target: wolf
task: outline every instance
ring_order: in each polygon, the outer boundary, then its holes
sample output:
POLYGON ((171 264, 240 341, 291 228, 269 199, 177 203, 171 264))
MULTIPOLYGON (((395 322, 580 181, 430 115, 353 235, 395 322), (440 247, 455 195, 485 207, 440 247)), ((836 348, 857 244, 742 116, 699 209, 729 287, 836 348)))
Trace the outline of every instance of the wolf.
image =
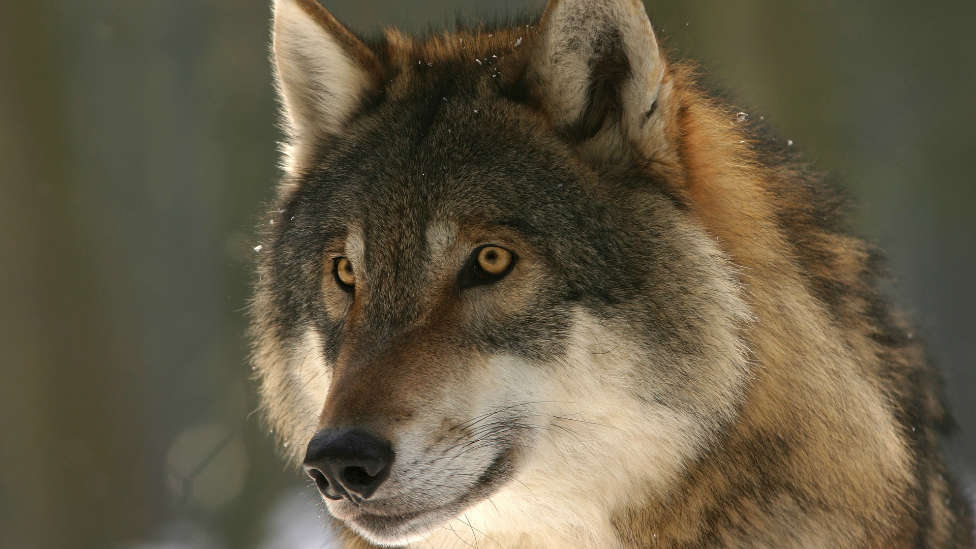
POLYGON ((355 35, 314 0, 276 0, 273 5, 273 63, 286 128, 282 180, 261 239, 251 318, 253 361, 264 409, 284 451, 314 482, 347 547, 974 547, 972 513, 944 463, 939 443, 952 424, 941 398, 940 381, 907 321, 878 290, 884 272, 879 252, 847 231, 842 199, 782 141, 701 84, 697 68, 662 49, 642 4, 636 0, 551 0, 538 22, 473 26, 417 38, 392 29, 371 42, 355 35))

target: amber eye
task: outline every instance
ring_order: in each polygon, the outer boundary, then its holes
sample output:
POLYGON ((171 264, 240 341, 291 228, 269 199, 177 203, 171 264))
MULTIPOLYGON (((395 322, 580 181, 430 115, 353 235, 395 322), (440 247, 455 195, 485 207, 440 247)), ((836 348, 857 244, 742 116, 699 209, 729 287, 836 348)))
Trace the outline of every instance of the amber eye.
POLYGON ((495 246, 486 246, 481 248, 478 254, 477 259, 480 268, 490 275, 501 275, 507 270, 512 261, 512 253, 503 248, 495 246))
POLYGON ((355 272, 351 262, 345 257, 339 257, 334 260, 334 266, 333 270, 336 281, 340 287, 347 291, 351 291, 354 289, 356 280, 355 272))
POLYGON ((479 248, 474 251, 471 258, 465 268, 459 274, 459 284, 462 289, 494 282, 506 276, 512 269, 517 259, 514 253, 502 247, 491 245, 487 245, 479 248))

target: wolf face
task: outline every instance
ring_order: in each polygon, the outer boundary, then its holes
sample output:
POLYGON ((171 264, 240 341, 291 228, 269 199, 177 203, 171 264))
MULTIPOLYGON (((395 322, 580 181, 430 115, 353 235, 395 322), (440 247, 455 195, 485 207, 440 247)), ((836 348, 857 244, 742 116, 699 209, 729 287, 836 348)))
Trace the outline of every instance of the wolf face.
MULTIPOLYGON (((762 295, 744 281, 741 259, 729 253, 728 229, 708 222, 700 189, 690 185, 687 112, 675 89, 682 77, 665 63, 639 1, 554 1, 537 26, 463 32, 417 41, 390 30, 382 43, 367 46, 312 0, 278 0, 275 4, 274 55, 287 128, 285 175, 263 247, 252 315, 256 366, 270 420, 295 458, 303 460, 333 516, 372 543, 394 545, 445 535, 504 544, 580 544, 606 547, 628 544, 617 521, 620 513, 668 498, 734 431, 756 376, 756 342, 749 337, 762 295)), ((894 464, 884 474, 901 476, 905 450, 898 437, 878 437, 894 464)), ((856 411, 884 415, 881 393, 871 388, 856 411)), ((740 216, 760 216, 752 203, 740 216)), ((781 302, 802 309, 804 301, 781 302)), ((722 143, 732 153, 741 145, 722 143)))

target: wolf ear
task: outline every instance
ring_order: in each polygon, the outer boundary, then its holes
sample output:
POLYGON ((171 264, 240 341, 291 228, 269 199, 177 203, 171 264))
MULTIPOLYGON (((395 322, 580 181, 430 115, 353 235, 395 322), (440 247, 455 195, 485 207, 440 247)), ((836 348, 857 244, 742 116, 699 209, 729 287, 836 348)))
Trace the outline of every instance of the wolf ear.
POLYGON ((541 20, 540 43, 532 63, 532 69, 546 110, 558 128, 571 139, 584 141, 617 127, 624 132, 624 138, 644 140, 652 129, 650 119, 658 107, 665 70, 665 63, 642 3, 638 0, 550 0, 541 20))
POLYGON ((369 90, 376 86, 380 77, 380 65, 374 53, 315 0, 274 0, 273 51, 278 89, 283 102, 287 126, 293 141, 330 135, 338 131, 356 110, 369 90))

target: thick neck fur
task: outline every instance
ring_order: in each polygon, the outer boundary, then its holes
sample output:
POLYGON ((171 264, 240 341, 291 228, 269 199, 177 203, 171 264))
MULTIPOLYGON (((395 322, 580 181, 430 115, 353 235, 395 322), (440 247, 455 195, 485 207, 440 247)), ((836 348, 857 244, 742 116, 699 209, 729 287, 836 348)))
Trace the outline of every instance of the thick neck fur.
POLYGON ((713 102, 696 88, 688 68, 673 69, 681 140, 679 148, 687 196, 693 212, 738 267, 755 321, 746 337, 760 368, 733 431, 693 466, 672 492, 676 497, 615 511, 613 520, 627 545, 784 547, 782 539, 794 540, 792 546, 946 546, 970 539, 966 520, 955 521, 953 511, 963 508, 945 478, 936 441, 946 420, 940 402, 937 377, 926 363, 919 343, 906 335, 902 322, 885 308, 876 288, 878 254, 863 242, 840 231, 843 223, 822 183, 788 160, 767 164, 758 143, 732 109, 713 102))

